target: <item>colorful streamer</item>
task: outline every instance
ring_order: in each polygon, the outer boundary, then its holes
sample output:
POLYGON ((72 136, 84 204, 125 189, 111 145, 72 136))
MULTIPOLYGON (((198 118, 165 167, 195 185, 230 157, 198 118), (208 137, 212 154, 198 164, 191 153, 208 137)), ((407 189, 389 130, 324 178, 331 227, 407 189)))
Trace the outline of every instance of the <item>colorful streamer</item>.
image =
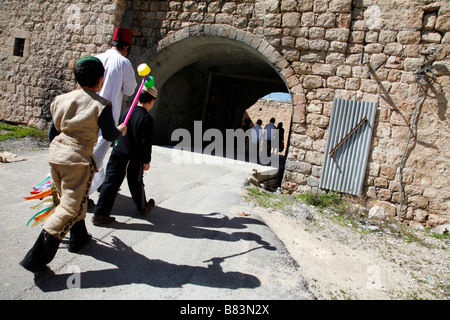
POLYGON ((33 210, 37 211, 33 216, 25 225, 33 227, 41 223, 51 216, 54 212, 60 201, 58 193, 55 187, 49 174, 43 181, 31 189, 33 190, 30 192, 31 196, 24 197, 25 200, 39 200, 39 203, 30 207, 33 210))

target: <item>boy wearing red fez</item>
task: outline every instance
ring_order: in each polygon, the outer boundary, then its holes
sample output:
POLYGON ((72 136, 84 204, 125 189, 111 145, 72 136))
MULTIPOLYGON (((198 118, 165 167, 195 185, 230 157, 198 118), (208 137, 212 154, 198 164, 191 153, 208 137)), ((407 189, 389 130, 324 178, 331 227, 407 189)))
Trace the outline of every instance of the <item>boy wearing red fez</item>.
MULTIPOLYGON (((101 90, 98 94, 102 97, 112 102, 113 114, 114 120, 117 126, 122 109, 123 95, 129 96, 133 95, 137 85, 135 72, 130 61, 127 59, 131 46, 131 30, 118 26, 115 30, 110 49, 103 53, 96 56, 102 61, 105 68, 104 84, 101 90)), ((100 170, 95 174, 90 193, 92 193, 100 187, 104 180, 104 171, 103 166, 104 158, 111 144, 99 135, 97 143, 94 150, 94 155, 100 170)))
POLYGON ((75 79, 82 88, 56 97, 51 104, 52 123, 49 132, 50 142, 48 160, 53 183, 60 195, 60 202, 55 211, 45 222, 42 230, 34 245, 20 263, 26 269, 34 273, 38 278, 50 274, 50 269, 46 266, 54 257, 58 249, 60 242, 70 230, 69 252, 77 252, 92 238, 87 232, 84 220, 86 215, 87 207, 87 198, 93 175, 97 168, 93 153, 93 149, 98 137, 98 133, 101 128, 104 139, 114 141, 126 133, 126 126, 120 125, 116 128, 112 115, 111 103, 105 99, 96 94, 101 88, 103 84, 104 66, 99 59, 91 56, 84 56, 77 61, 74 70, 75 79))

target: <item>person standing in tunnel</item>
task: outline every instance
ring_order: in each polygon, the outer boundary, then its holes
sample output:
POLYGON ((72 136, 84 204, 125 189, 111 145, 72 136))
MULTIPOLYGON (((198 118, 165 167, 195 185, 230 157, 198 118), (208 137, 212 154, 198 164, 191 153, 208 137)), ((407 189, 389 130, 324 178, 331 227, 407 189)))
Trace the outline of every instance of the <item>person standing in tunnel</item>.
POLYGON ((265 126, 264 130, 265 132, 265 150, 268 158, 269 156, 270 158, 272 147, 272 140, 275 138, 276 134, 276 129, 277 129, 274 124, 275 122, 275 118, 271 118, 269 123, 265 126))
MULTIPOLYGON (((131 63, 127 58, 131 48, 131 30, 121 27, 116 27, 111 44, 111 48, 105 52, 96 56, 103 64, 105 69, 104 84, 101 90, 98 94, 102 97, 112 102, 114 120, 117 125, 122 109, 123 95, 130 96, 135 92, 137 84, 135 73, 131 63)), ((111 144, 103 138, 100 131, 97 143, 94 148, 94 156, 98 165, 99 171, 94 176, 90 192, 91 194, 100 187, 104 180, 105 176, 103 165, 104 159, 111 144)), ((93 201, 89 199, 89 206, 93 207, 93 201)))
POLYGON ((262 131, 262 120, 258 119, 255 126, 252 127, 250 136, 249 151, 249 160, 252 162, 259 163, 260 141, 261 141, 262 131))
POLYGON ((278 139, 279 143, 278 148, 279 148, 278 152, 280 153, 284 151, 284 140, 285 130, 283 127, 283 123, 281 122, 279 122, 277 126, 278 132, 278 139))

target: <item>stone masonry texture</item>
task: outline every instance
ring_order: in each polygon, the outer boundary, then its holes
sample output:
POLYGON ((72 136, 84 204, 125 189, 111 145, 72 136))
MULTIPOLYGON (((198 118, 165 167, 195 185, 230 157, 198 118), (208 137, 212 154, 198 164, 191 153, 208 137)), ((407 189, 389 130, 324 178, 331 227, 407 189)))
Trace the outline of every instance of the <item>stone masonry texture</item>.
POLYGON ((318 188, 333 99, 342 98, 376 102, 378 107, 362 195, 368 206, 378 205, 407 224, 416 223, 432 226, 449 222, 450 190, 450 128, 448 103, 450 92, 450 2, 430 0, 325 0, 147 1, 140 0, 58 1, 5 1, 0 2, 0 57, 2 64, 0 79, 0 119, 45 128, 50 121, 49 106, 55 96, 75 88, 72 71, 75 60, 83 54, 96 54, 107 50, 115 27, 125 23, 133 29, 133 58, 146 51, 155 56, 165 48, 188 37, 215 36, 227 38, 257 50, 275 69, 286 84, 292 97, 292 118, 286 165, 282 187, 284 193, 320 192, 318 188), (421 89, 416 117, 415 110, 420 85, 415 76, 416 70, 433 65, 434 80, 421 89), (412 119, 416 119, 411 142, 407 150, 402 181, 399 180, 399 166, 406 147, 412 119), (16 39, 24 39, 23 56, 15 54, 16 39), (398 212, 403 189, 403 210, 398 212), (370 64, 376 71, 369 72, 370 64))

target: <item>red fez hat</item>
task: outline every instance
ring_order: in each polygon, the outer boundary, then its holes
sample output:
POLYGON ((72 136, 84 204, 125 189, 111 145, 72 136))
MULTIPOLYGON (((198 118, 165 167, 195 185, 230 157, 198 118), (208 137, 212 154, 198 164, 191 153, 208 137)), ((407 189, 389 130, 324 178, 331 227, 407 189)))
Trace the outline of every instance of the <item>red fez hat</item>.
POLYGON ((121 27, 116 27, 112 41, 120 41, 125 43, 129 45, 131 45, 131 30, 127 28, 121 27))

